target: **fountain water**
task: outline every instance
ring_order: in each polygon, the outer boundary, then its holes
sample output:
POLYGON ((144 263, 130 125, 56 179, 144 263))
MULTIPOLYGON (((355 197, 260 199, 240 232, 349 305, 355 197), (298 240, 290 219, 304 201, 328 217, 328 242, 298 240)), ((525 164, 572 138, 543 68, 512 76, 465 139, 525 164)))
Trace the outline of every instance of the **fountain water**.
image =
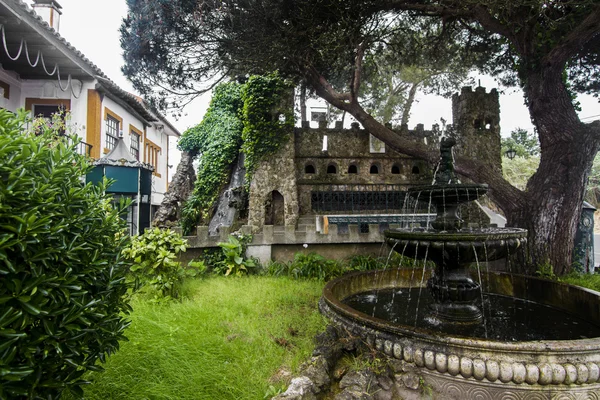
POLYGON ((433 185, 411 189, 410 196, 427 197, 436 206, 437 216, 430 229, 398 229, 385 232, 387 243, 396 251, 406 256, 433 261, 436 266, 433 272, 424 270, 414 279, 415 271, 398 269, 351 274, 330 282, 326 285, 320 304, 321 311, 335 323, 360 336, 379 350, 416 367, 425 383, 431 387, 438 398, 527 399, 565 398, 600 399, 600 293, 555 282, 507 273, 488 271, 484 274, 469 267, 480 262, 499 259, 516 250, 526 242, 527 231, 514 228, 466 228, 458 215, 458 205, 477 199, 487 191, 487 185, 460 184, 454 173, 452 154, 453 139, 442 139, 440 162, 433 185), (430 295, 419 295, 425 282, 430 295))

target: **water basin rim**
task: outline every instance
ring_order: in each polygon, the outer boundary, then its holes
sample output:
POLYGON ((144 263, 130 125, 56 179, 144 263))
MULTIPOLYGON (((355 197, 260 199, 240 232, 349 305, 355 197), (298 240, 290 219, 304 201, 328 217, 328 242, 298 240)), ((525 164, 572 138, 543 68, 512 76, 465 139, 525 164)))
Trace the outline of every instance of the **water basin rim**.
POLYGON ((437 184, 433 185, 424 185, 412 187, 408 189, 409 193, 427 192, 450 191, 450 192, 458 190, 462 191, 475 190, 487 191, 489 188, 488 184, 437 184))
MULTIPOLYGON (((367 324, 376 329, 403 337, 411 337, 422 341, 466 348, 477 349, 494 350, 511 353, 527 353, 546 354, 550 348, 554 354, 566 354, 597 353, 600 346, 600 337, 581 339, 557 340, 546 340, 503 342, 491 339, 467 337, 455 335, 451 336, 426 329, 397 324, 367 315, 341 302, 354 293, 350 294, 343 299, 338 299, 334 293, 336 286, 350 280, 355 279, 362 275, 374 275, 379 271, 360 271, 350 273, 330 281, 326 285, 323 290, 322 300, 340 316, 363 325, 367 324)), ((584 290, 597 296, 600 303, 600 293, 592 290, 531 276, 501 272, 489 271, 491 275, 506 276, 541 281, 551 284, 557 284, 569 286, 576 290, 584 290)), ((387 270, 392 272, 403 268, 387 270)), ((387 286, 384 288, 391 288, 395 286, 387 286)))
POLYGON ((437 230, 424 231, 405 229, 392 229, 384 231, 384 236, 389 240, 413 240, 427 242, 480 242, 492 240, 517 239, 523 239, 527 237, 527 230, 519 228, 493 228, 494 230, 489 232, 485 231, 435 231, 437 230))

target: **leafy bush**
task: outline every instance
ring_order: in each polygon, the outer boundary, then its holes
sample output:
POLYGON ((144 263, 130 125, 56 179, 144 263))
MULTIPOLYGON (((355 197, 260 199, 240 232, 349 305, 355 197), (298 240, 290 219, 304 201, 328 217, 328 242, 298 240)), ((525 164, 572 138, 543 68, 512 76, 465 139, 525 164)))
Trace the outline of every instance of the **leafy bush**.
POLYGON ((123 255, 132 264, 130 271, 137 280, 142 283, 148 283, 161 293, 164 298, 178 298, 180 286, 185 277, 194 277, 198 272, 198 267, 203 268, 202 264, 191 263, 186 269, 176 259, 179 254, 186 251, 188 242, 177 233, 169 229, 154 228, 146 231, 141 235, 133 237, 129 246, 123 249, 123 255))
MULTIPOLYGON (((417 261, 416 264, 414 259, 402 256, 394 252, 389 258, 374 257, 369 255, 356 255, 344 261, 329 260, 315 253, 296 253, 293 261, 287 263, 279 261, 271 262, 265 267, 264 274, 268 276, 287 276, 295 278, 301 278, 314 279, 325 281, 335 278, 352 271, 367 271, 388 268, 423 268, 423 261, 417 261)), ((426 265, 430 268, 434 266, 429 260, 426 265)))
POLYGON ((293 261, 290 267, 290 276, 297 278, 305 278, 316 279, 322 281, 326 281, 342 275, 344 271, 344 265, 334 260, 329 260, 316 253, 296 253, 293 261))
POLYGON ((123 202, 116 210, 104 193, 106 182, 99 186, 85 185, 80 180, 89 169, 85 157, 75 154, 76 139, 63 136, 51 124, 36 130, 36 135, 25 132, 26 118, 24 112, 15 116, 4 110, 0 110, 0 244, 0 378, 0 398, 33 398, 56 399, 65 389, 81 397, 82 375, 88 370, 102 370, 95 363, 116 351, 128 322, 124 317, 129 311, 125 274, 127 269, 121 256, 121 247, 128 238, 122 233, 126 223, 118 214, 127 206, 123 202))
POLYGON ((204 248, 202 252, 198 258, 198 260, 203 262, 207 268, 213 270, 219 266, 225 259, 222 248, 204 248))
POLYGON ((221 247, 224 257, 222 261, 217 264, 214 271, 218 274, 241 276, 249 273, 249 269, 256 267, 256 262, 252 259, 246 259, 245 256, 246 245, 249 240, 249 237, 245 236, 240 237, 239 239, 232 235, 228 236, 228 242, 221 242, 217 244, 221 247))
POLYGON ((347 264, 349 270, 356 271, 366 271, 379 269, 383 269, 385 266, 385 260, 367 255, 357 255, 350 258, 347 264))

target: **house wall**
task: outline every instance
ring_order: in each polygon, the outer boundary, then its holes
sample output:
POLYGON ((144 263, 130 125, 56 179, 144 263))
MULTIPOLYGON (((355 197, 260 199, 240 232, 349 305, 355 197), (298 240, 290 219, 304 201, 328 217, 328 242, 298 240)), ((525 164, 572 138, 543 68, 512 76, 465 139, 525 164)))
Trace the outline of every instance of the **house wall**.
MULTIPOLYGON (((168 188, 168 152, 169 142, 167 132, 169 132, 169 128, 161 123, 163 122, 157 122, 146 128, 146 139, 154 145, 160 147, 160 151, 158 153, 158 168, 153 176, 152 197, 152 205, 158 205, 161 203, 168 188)), ((148 162, 150 155, 146 153, 146 162, 148 162)), ((146 151, 147 153, 150 146, 149 142, 146 151)))
POLYGON ((151 204, 156 205, 160 205, 167 189, 167 179, 168 137, 165 131, 158 128, 157 126, 162 126, 162 123, 154 123, 149 126, 145 126, 143 121, 130 114, 126 109, 107 96, 104 96, 102 104, 101 135, 101 145, 102 149, 101 156, 105 154, 109 151, 106 147, 106 123, 107 113, 112 112, 122 119, 122 125, 120 128, 123 132, 123 139, 129 148, 131 144, 131 127, 142 133, 140 144, 140 161, 155 165, 156 169, 153 175, 151 204))
POLYGON ((10 111, 15 112, 19 108, 21 99, 21 82, 17 75, 11 72, 6 71, 0 68, 0 81, 3 86, 8 86, 8 94, 5 93, 5 97, 0 97, 0 107, 4 108, 10 111))
MULTIPOLYGON (((100 96, 99 115, 96 121, 99 125, 100 137, 99 144, 93 143, 94 139, 88 135, 88 124, 94 120, 88 118, 88 105, 90 93, 95 95, 95 80, 89 80, 82 83, 81 91, 75 90, 74 96, 70 88, 65 91, 61 90, 55 77, 50 77, 46 80, 21 80, 17 73, 0 69, 0 87, 8 87, 8 98, 0 97, 0 106, 10 111, 15 112, 20 108, 26 107, 27 99, 36 99, 44 103, 51 103, 55 101, 70 101, 70 125, 72 132, 77 134, 85 142, 95 146, 93 155, 101 157, 110 151, 106 148, 106 120, 107 109, 117 115, 122 121, 123 138, 129 148, 131 141, 131 126, 141 133, 140 150, 140 161, 147 162, 155 161, 158 167, 153 176, 152 195, 152 204, 157 206, 161 203, 168 186, 168 134, 175 135, 173 131, 161 122, 146 127, 143 121, 132 114, 114 100, 104 95, 100 96), (149 147, 154 148, 155 156, 151 161, 149 147)), ((67 83, 61 82, 63 86, 67 83)))

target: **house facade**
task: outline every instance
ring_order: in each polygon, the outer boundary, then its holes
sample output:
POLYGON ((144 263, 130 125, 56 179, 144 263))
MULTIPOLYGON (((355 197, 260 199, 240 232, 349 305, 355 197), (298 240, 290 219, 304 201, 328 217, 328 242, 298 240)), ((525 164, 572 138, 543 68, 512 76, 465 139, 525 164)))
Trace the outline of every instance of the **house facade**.
POLYGON ((140 98, 121 89, 113 82, 92 62, 60 36, 58 29, 60 25, 61 7, 57 0, 34 0, 31 8, 22 0, 0 0, 0 107, 13 112, 23 107, 35 116, 49 117, 61 109, 69 112, 71 129, 83 140, 77 150, 97 160, 110 153, 121 137, 134 159, 153 166, 151 202, 153 210, 159 206, 168 187, 169 137, 177 137, 181 135, 169 121, 150 107, 140 98))

